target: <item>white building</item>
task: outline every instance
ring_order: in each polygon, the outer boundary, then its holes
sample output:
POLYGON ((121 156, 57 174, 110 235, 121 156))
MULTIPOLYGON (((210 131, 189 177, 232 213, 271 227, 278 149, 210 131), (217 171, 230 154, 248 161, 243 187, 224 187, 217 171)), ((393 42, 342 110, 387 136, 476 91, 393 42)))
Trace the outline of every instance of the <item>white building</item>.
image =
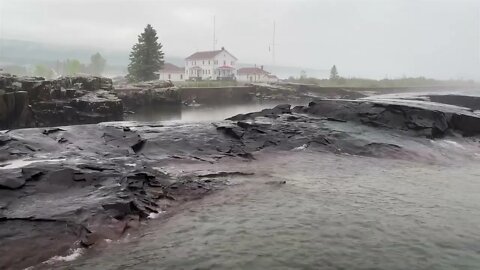
POLYGON ((238 69, 237 74, 237 80, 241 82, 249 82, 253 83, 258 82, 267 83, 278 82, 278 80, 277 76, 273 75, 270 73, 264 70, 262 65, 260 68, 256 67, 247 67, 238 69))
POLYGON ((236 76, 236 62, 238 59, 222 47, 222 50, 197 52, 193 54, 185 59, 185 78, 197 80, 234 80, 236 76))
POLYGON ((168 81, 166 80, 175 81, 184 81, 185 79, 185 68, 181 67, 179 67, 170 63, 165 63, 162 69, 157 72, 156 72, 159 76, 159 80, 161 80, 168 81))

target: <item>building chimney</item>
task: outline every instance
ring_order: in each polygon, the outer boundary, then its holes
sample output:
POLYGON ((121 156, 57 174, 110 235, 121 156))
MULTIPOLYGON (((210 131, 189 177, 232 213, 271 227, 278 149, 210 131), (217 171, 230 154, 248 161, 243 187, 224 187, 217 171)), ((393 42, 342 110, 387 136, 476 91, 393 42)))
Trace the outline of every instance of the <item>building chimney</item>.
POLYGON ((265 69, 264 68, 262 64, 261 66, 261 70, 265 69))
POLYGON ((222 51, 226 49, 222 46, 221 49, 222 51))

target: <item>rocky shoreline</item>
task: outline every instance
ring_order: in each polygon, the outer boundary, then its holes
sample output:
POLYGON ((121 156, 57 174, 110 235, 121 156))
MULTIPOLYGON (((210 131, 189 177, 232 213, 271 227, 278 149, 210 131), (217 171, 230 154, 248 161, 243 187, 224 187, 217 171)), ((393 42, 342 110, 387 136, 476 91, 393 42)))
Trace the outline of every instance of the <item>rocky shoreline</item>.
POLYGON ((243 171, 232 170, 237 163, 254 164, 261 153, 273 155, 290 151, 304 151, 430 162, 445 162, 453 159, 472 160, 480 152, 479 137, 480 117, 475 110, 462 103, 465 107, 446 105, 451 98, 435 98, 440 103, 432 102, 433 98, 420 100, 416 97, 409 99, 363 99, 357 100, 321 99, 304 106, 291 107, 287 104, 257 112, 233 116, 227 120, 211 124, 197 123, 149 123, 121 122, 47 128, 19 129, 0 133, 0 172, 4 175, 0 180, 0 269, 21 269, 41 263, 56 255, 64 255, 73 247, 89 247, 107 239, 117 239, 149 218, 173 210, 182 203, 197 199, 228 186, 229 180, 237 176, 255 177, 255 170, 243 171), (457 151, 447 151, 435 141, 444 138, 469 146, 457 151))
POLYGON ((0 130, 9 129, 37 127, 48 127, 65 125, 91 124, 109 121, 118 121, 124 119, 124 113, 130 114, 147 110, 154 110, 160 108, 170 108, 178 110, 184 105, 203 105, 207 106, 223 104, 245 104, 257 101, 278 102, 292 102, 296 103, 305 102, 313 98, 333 98, 354 99, 366 96, 360 93, 346 89, 326 89, 308 85, 292 84, 256 84, 234 87, 189 87, 179 88, 167 81, 154 81, 131 84, 113 85, 112 80, 104 77, 86 76, 63 77, 52 80, 46 80, 40 77, 18 77, 7 74, 0 74, 0 130))
POLYGON ((40 127, 64 125, 98 123, 104 121, 115 121, 123 119, 123 105, 121 101, 113 90, 112 80, 106 78, 93 76, 75 77, 63 77, 50 81, 40 77, 18 77, 7 74, 0 74, 0 130, 31 127, 40 127))

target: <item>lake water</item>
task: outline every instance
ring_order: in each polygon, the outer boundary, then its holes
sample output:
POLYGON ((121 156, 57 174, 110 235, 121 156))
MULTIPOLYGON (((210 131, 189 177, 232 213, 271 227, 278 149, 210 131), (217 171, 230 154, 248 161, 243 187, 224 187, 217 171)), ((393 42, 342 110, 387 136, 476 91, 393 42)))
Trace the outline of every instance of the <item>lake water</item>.
POLYGON ((290 269, 480 269, 480 168, 477 160, 460 164, 440 165, 313 152, 297 150, 274 155, 266 153, 251 164, 231 164, 232 169, 247 169, 255 172, 255 176, 231 178, 231 187, 200 200, 188 203, 176 214, 169 218, 152 220, 139 231, 117 242, 111 242, 103 247, 88 250, 76 260, 55 266, 62 269, 290 269), (287 180, 285 185, 270 184, 272 180, 287 180))
POLYGON ((220 121, 232 116, 242 113, 245 113, 257 111, 268 108, 270 108, 283 103, 277 102, 270 102, 262 103, 256 102, 258 103, 235 104, 212 106, 168 106, 156 108, 146 108, 138 110, 135 114, 130 114, 126 115, 125 120, 130 121, 143 121, 147 122, 164 121, 191 122, 220 121))

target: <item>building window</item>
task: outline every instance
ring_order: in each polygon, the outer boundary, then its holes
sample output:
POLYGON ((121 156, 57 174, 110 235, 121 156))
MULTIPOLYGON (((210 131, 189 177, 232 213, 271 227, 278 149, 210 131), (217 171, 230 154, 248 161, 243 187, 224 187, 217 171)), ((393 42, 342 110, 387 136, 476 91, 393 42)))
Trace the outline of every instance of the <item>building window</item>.
POLYGON ((223 64, 225 67, 226 63, 226 60, 224 60, 223 64))
POLYGON ((168 74, 168 78, 170 81, 171 77, 171 74, 168 74))
POLYGON ((183 74, 180 74, 180 78, 182 81, 183 77, 183 74))
POLYGON ((208 64, 210 65, 210 60, 208 60, 208 64))
POLYGON ((206 64, 205 63, 204 59, 202 62, 202 65, 206 64))
POLYGON ((194 61, 194 65, 196 65, 196 61, 194 61))

